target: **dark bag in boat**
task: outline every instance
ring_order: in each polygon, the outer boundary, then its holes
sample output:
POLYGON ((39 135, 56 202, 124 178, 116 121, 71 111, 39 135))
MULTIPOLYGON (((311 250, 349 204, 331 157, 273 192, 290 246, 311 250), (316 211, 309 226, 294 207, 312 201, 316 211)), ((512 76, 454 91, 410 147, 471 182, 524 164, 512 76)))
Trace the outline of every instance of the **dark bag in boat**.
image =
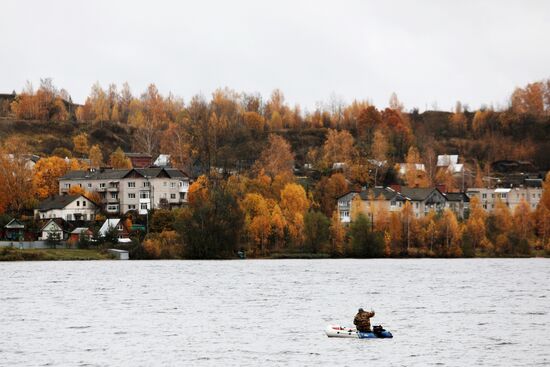
POLYGON ((376 335, 378 335, 385 331, 385 329, 380 325, 375 325, 377 326, 373 326, 373 333, 376 335))

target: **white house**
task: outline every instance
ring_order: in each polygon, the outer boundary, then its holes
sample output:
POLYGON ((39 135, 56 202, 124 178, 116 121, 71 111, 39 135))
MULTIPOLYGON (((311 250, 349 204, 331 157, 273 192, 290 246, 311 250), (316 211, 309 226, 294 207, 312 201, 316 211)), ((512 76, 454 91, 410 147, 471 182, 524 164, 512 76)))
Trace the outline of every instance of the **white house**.
POLYGON ((99 234, 101 237, 105 237, 108 231, 116 227, 117 232, 118 242, 123 243, 132 242, 128 237, 128 231, 124 224, 122 220, 118 218, 112 219, 107 219, 103 224, 99 230, 99 234))
POLYGON ((95 215, 98 209, 97 205, 79 193, 78 195, 59 195, 48 198, 39 203, 38 208, 34 210, 35 217, 42 219, 62 218, 68 221, 78 221, 76 220, 90 221, 95 219, 95 215))
POLYGON ((62 226, 53 219, 51 219, 42 227, 40 235, 38 239, 41 240, 47 240, 51 238, 52 239, 63 240, 65 239, 64 232, 62 226))

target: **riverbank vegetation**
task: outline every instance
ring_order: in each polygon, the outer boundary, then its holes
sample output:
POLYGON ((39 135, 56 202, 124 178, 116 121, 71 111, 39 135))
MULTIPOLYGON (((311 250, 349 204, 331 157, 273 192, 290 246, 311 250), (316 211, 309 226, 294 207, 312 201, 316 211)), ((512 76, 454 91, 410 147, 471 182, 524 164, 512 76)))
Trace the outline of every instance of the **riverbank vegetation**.
POLYGON ((10 247, 0 248, 0 261, 42 261, 63 260, 67 261, 82 260, 102 260, 113 259, 112 255, 108 254, 107 252, 93 249, 18 249, 10 247))

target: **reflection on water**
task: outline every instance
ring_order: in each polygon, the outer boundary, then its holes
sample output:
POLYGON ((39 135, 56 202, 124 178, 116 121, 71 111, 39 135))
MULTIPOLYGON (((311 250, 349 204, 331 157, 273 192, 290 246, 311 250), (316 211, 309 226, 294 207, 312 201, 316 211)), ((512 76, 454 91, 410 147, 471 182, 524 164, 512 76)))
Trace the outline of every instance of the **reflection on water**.
POLYGON ((523 366, 546 365, 550 364, 550 302, 550 259, 473 259, 439 260, 296 260, 97 262, 33 262, 0 264, 0 366, 87 366, 222 365, 248 366, 265 365, 354 365, 371 361, 378 365, 399 366, 419 366, 442 365, 523 366), (328 339, 323 332, 328 323, 350 324, 358 307, 376 310, 373 324, 381 323, 395 335, 393 340, 328 339))

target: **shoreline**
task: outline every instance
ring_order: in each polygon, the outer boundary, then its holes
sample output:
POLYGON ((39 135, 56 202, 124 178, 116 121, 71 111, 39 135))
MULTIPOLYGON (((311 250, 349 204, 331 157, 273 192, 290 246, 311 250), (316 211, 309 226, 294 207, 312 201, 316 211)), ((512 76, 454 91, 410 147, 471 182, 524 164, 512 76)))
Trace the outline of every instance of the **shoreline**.
MULTIPOLYGON (((23 261, 76 261, 99 260, 116 260, 113 256, 104 250, 96 249, 25 249, 9 248, 7 247, 0 249, 0 262, 23 261)), ((544 251, 536 251, 532 255, 512 256, 484 256, 483 254, 473 257, 447 257, 417 256, 375 257, 371 258, 349 257, 332 257, 328 254, 322 253, 276 253, 268 256, 250 257, 243 259, 235 257, 228 258, 196 259, 189 258, 159 259, 132 259, 137 261, 162 260, 247 260, 321 260, 332 259, 336 260, 341 259, 401 259, 405 260, 410 259, 517 259, 540 258, 550 258, 549 254, 544 253, 544 251)))

